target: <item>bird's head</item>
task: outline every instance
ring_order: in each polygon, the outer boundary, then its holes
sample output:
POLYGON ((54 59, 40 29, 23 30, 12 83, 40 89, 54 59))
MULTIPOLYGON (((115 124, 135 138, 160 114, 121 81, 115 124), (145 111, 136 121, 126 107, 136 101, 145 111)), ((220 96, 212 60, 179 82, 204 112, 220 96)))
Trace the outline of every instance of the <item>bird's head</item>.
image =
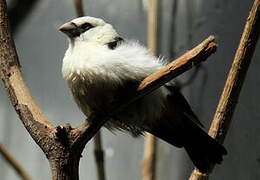
POLYGON ((87 16, 83 17, 77 18, 60 26, 59 30, 67 35, 72 42, 93 42, 101 44, 105 44, 109 42, 114 38, 118 36, 117 32, 116 32, 112 26, 101 19, 87 16))

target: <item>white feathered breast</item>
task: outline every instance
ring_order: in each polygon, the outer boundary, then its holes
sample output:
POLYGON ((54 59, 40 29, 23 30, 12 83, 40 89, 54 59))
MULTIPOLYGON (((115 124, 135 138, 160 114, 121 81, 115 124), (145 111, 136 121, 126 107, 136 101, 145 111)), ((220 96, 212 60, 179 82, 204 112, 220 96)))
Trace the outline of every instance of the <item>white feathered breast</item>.
MULTIPOLYGON (((107 103, 108 104, 114 100, 116 90, 129 80, 140 81, 149 75, 158 70, 164 65, 161 60, 149 54, 146 48, 145 48, 136 42, 126 41, 113 50, 109 49, 106 45, 101 45, 93 43, 89 43, 77 42, 74 46, 70 45, 64 57, 62 71, 64 79, 67 81, 72 91, 72 93, 77 103, 85 114, 88 115, 93 109, 97 109, 107 103)), ((150 95, 147 96, 118 115, 121 122, 110 121, 112 122, 107 124, 110 128, 115 127, 120 129, 131 130, 135 129, 134 134, 139 134, 141 130, 135 127, 130 127, 134 120, 137 127, 142 127, 145 121, 150 121, 159 117, 167 92, 165 88, 161 87, 150 95)))

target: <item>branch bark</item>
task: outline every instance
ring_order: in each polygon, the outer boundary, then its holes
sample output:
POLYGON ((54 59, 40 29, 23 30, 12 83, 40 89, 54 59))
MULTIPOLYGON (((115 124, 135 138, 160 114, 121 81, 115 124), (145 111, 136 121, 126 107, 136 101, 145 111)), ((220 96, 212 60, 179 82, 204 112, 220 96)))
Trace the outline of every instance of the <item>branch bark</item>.
POLYGON ((16 159, 9 151, 7 148, 5 148, 1 143, 0 146, 0 153, 3 157, 9 164, 9 165, 13 167, 13 168, 16 172, 21 178, 23 180, 31 180, 31 178, 24 168, 22 166, 16 159))
POLYGON ((0 70, 2 74, 2 79, 13 106, 25 127, 34 140, 42 149, 49 161, 52 173, 52 180, 79 180, 78 169, 81 154, 86 144, 97 132, 106 121, 110 117, 130 104, 161 86, 170 80, 190 69, 195 65, 205 60, 215 51, 216 47, 213 35, 204 41, 192 50, 186 53, 175 61, 166 66, 159 71, 146 78, 140 85, 137 91, 131 96, 125 99, 117 106, 113 107, 103 114, 93 114, 89 117, 92 123, 88 124, 85 122, 76 128, 73 128, 68 124, 61 126, 54 127, 44 115, 33 99, 23 79, 18 58, 8 24, 6 2, 5 0, 0 0, 0 70))
MULTIPOLYGON (((143 176, 143 180, 154 180, 156 176, 156 169, 157 149, 157 138, 151 134, 146 132, 146 136, 144 146, 143 168, 142 171, 143 176)), ((158 20, 158 0, 149 0, 148 14, 147 39, 148 48, 152 54, 156 55, 157 51, 158 20)))
MULTIPOLYGON (((0 65, 2 77, 1 77, 3 81, 7 91, 12 104, 20 117, 27 130, 34 129, 35 133, 31 134, 33 138, 39 137, 39 134, 46 135, 48 129, 52 128, 53 126, 47 119, 43 114, 40 109, 35 102, 29 91, 20 71, 20 66, 12 37, 11 36, 7 17, 6 10, 6 3, 4 0, 0 0, 0 53, 1 51, 0 58, 0 65), (39 133, 39 131, 43 126, 45 130, 39 133), (34 121, 38 123, 32 124, 30 123, 34 121)), ((41 142, 37 142, 41 145, 42 146, 41 142)))
POLYGON ((84 16, 84 12, 82 0, 74 0, 74 3, 76 11, 76 15, 77 17, 81 17, 84 16))
POLYGON ((104 180, 106 179, 105 172, 105 168, 104 163, 105 165, 104 160, 105 162, 104 156, 104 152, 102 146, 101 129, 100 129, 94 137, 94 149, 95 159, 96 163, 97 171, 98 180, 104 180))
MULTIPOLYGON (((260 19, 259 15, 260 9, 260 0, 255 0, 255 1, 249 14, 241 39, 234 58, 233 63, 227 78, 225 86, 218 104, 216 112, 209 131, 209 135, 211 136, 221 143, 223 143, 229 128, 232 118, 234 112, 239 98, 240 92, 244 82, 246 75, 248 69, 259 37, 260 31, 260 19)), ((209 179, 210 172, 203 174, 197 170, 194 170, 190 176, 189 180, 205 180, 209 179)))
MULTIPOLYGON (((50 163, 53 175, 53 179, 77 179, 77 169, 78 165, 73 165, 78 163, 80 156, 80 149, 76 152, 71 153, 67 145, 68 136, 71 128, 66 128, 58 126, 56 129, 45 116, 35 102, 23 78, 20 68, 21 68, 10 31, 7 15, 6 0, 0 0, 0 64, 1 78, 4 84, 10 100, 20 119, 31 136, 44 152, 50 163), (66 171, 66 167, 73 170, 66 171), (76 156, 71 156, 72 153, 76 156)), ((69 138, 73 140, 73 137, 69 138)))
POLYGON ((156 169, 157 151, 157 138, 151 134, 146 133, 145 145, 145 149, 143 163, 143 180, 154 180, 156 176, 156 169))

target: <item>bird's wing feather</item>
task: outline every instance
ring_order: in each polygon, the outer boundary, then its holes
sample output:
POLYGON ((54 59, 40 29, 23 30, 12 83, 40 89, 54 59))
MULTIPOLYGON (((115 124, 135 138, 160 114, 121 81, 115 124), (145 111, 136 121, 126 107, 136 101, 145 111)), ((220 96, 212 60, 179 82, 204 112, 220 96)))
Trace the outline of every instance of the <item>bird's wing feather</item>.
POLYGON ((178 104, 178 108, 180 109, 184 116, 185 116, 189 119, 193 121, 198 125, 201 127, 204 127, 202 123, 200 122, 198 118, 192 110, 190 106, 185 98, 179 91, 177 87, 171 84, 166 84, 165 86, 169 91, 170 92, 169 96, 170 100, 172 98, 176 105, 177 104, 178 104))

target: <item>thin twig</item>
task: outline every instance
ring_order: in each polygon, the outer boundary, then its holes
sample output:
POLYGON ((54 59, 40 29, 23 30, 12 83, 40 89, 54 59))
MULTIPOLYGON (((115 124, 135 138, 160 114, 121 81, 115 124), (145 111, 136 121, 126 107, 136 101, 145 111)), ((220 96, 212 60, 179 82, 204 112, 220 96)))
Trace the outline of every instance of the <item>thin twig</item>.
POLYGON ((84 14, 84 10, 82 0, 74 0, 75 10, 76 8, 76 13, 77 17, 81 17, 84 16, 85 12, 84 14))
POLYGON ((179 0, 173 0, 172 3, 171 11, 171 15, 170 19, 171 19, 169 26, 170 24, 169 31, 169 35, 168 35, 170 40, 168 45, 168 49, 169 55, 171 58, 175 58, 176 56, 176 36, 177 32, 176 34, 177 24, 176 20, 177 18, 177 10, 179 2, 179 0))
POLYGON ((105 175, 104 156, 104 152, 102 146, 101 129, 100 129, 94 137, 94 151, 96 164, 97 170, 98 180, 104 180, 106 179, 105 175))
POLYGON ((152 54, 156 55, 157 51, 157 47, 158 31, 158 0, 149 0, 148 14, 147 31, 147 41, 148 47, 150 51, 152 54))
POLYGON ((21 178, 21 179, 26 180, 31 180, 31 178, 26 171, 22 166, 10 152, 8 149, 1 144, 0 145, 0 153, 2 156, 17 173, 21 178))
MULTIPOLYGON (((156 175, 156 169, 157 149, 157 141, 156 137, 151 134, 147 133, 146 136, 144 147, 144 152, 143 167, 142 172, 143 176, 143 180, 154 180, 156 175)), ((158 0, 149 0, 148 12, 147 41, 148 47, 151 53, 155 55, 156 55, 157 51, 158 20, 158 0)))
MULTIPOLYGON (((213 120, 209 131, 209 135, 213 137, 221 143, 223 143, 229 128, 232 118, 234 112, 239 98, 240 92, 244 82, 246 75, 248 69, 251 61, 260 32, 260 19, 259 15, 260 7, 260 0, 255 0, 255 1, 250 12, 238 47, 234 58, 232 66, 228 75, 224 89, 221 97, 213 120)), ((189 179, 192 180, 208 180, 210 172, 203 174, 197 170, 194 170, 189 179)))
POLYGON ((143 176, 143 180, 154 180, 155 178, 156 173, 156 169, 157 151, 157 138, 151 134, 146 133, 145 146, 145 148, 143 160, 143 172, 142 170, 143 176))

